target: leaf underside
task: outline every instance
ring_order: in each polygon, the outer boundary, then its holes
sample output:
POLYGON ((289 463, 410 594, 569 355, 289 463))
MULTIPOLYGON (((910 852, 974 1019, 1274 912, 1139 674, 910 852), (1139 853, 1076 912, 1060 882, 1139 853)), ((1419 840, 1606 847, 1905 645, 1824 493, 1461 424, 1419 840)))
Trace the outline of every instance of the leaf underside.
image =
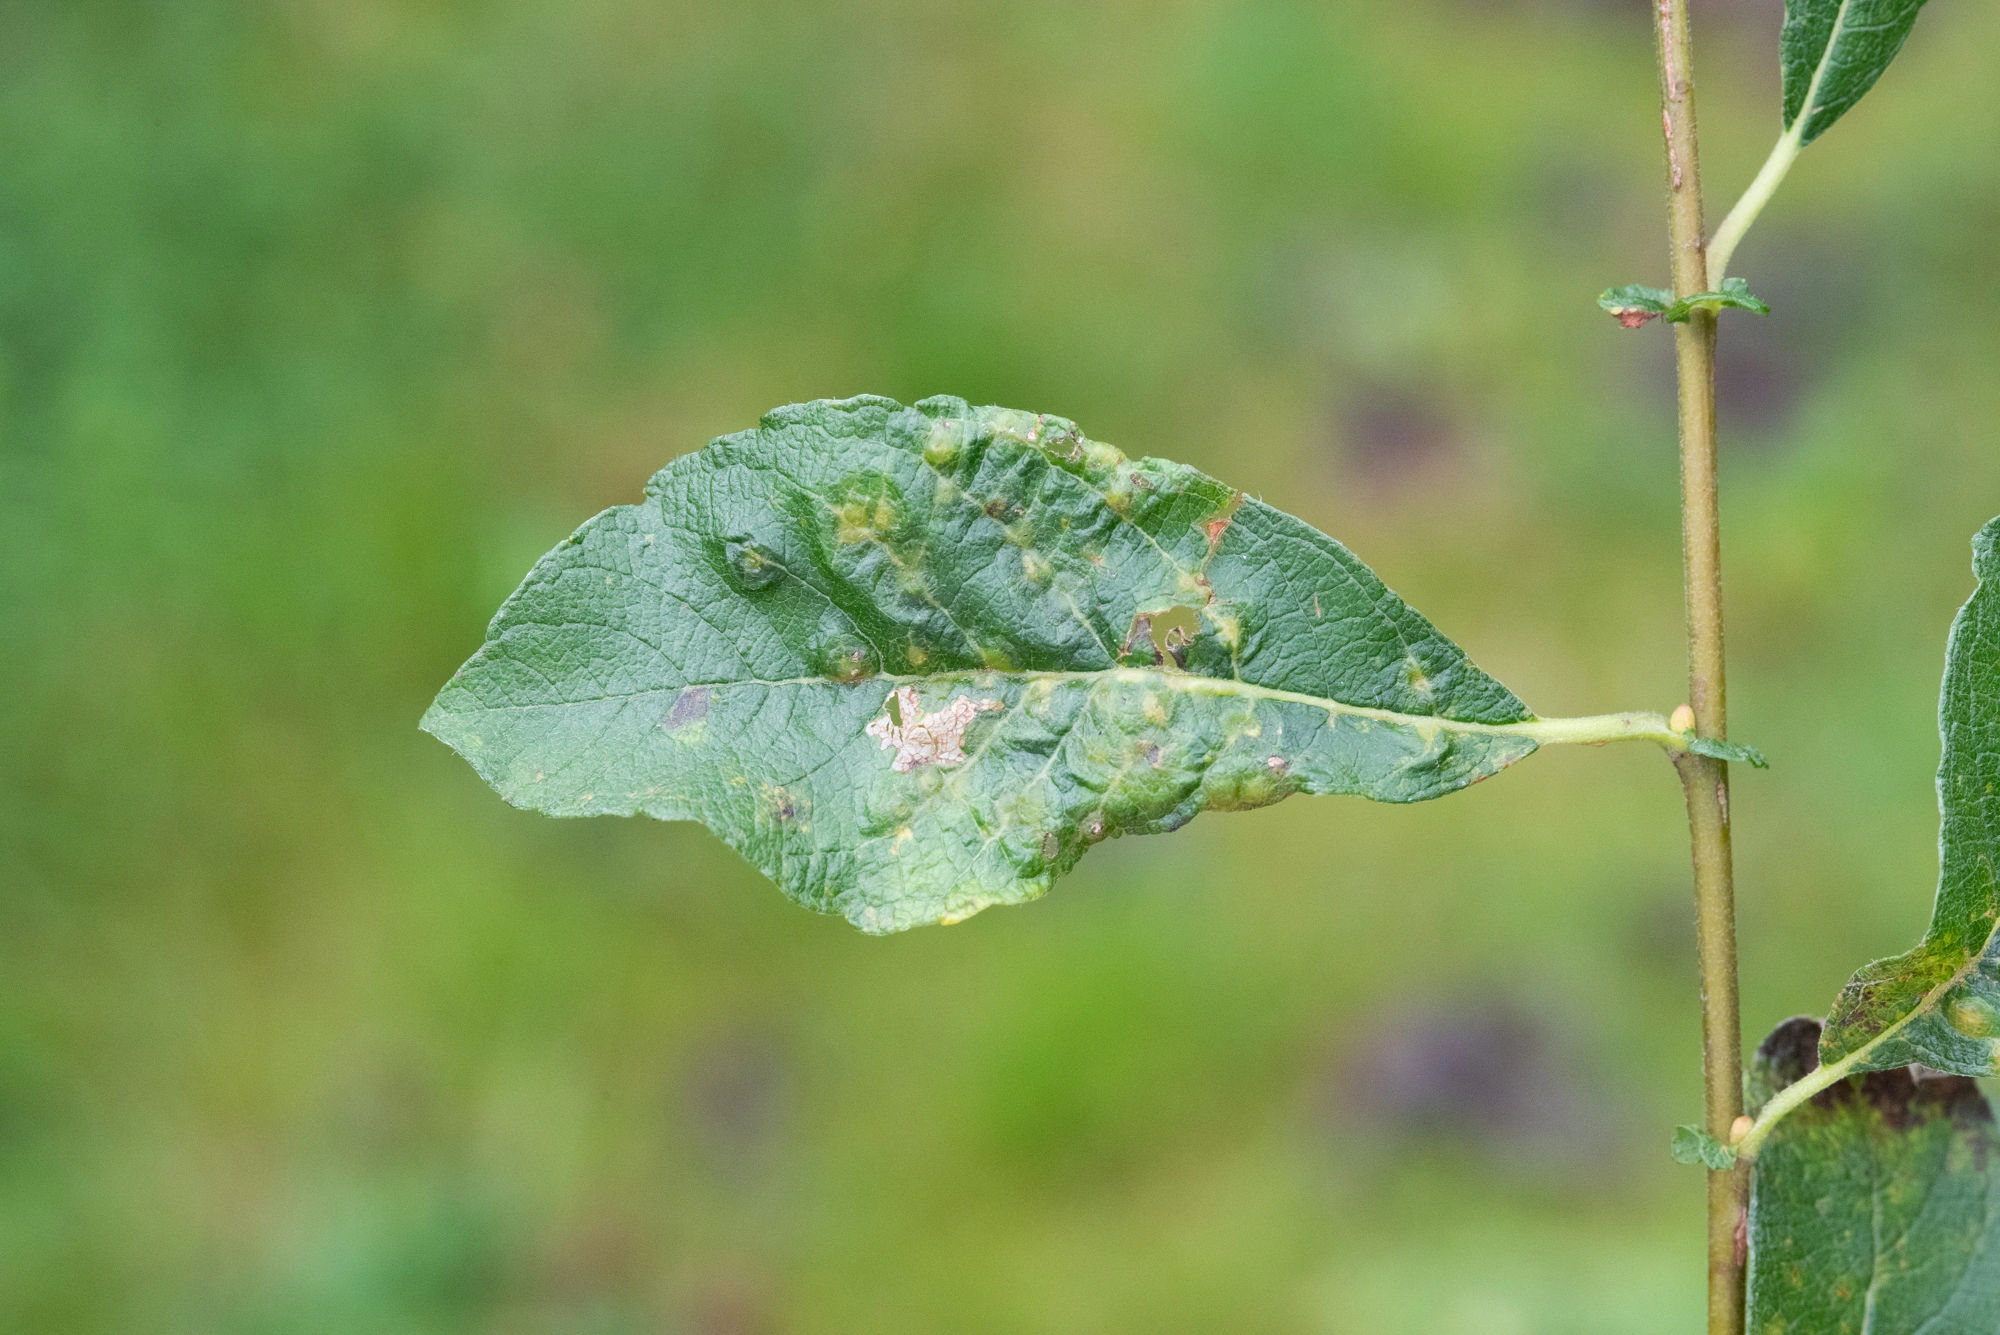
MULTIPOLYGON (((1902 1068, 1849 1078, 1824 1090, 1778 1123, 1756 1159, 1750 1203, 1746 1330, 1770 1335, 1988 1335, 2000 1324, 2000 1145, 1987 1102, 1972 1079, 1902 1068)), ((1760 1046, 1747 1077, 1752 1105, 1759 1105, 1815 1066, 1820 1025, 1807 1017, 1786 1021, 1760 1046)))
POLYGON ((484 645, 444 688, 422 722, 513 804, 556 815, 636 814, 702 821, 798 900, 876 933, 964 917, 988 905, 1034 899, 1103 837, 1174 830, 1204 809, 1258 807, 1297 792, 1416 802, 1460 789, 1531 753, 1533 740, 1486 729, 1532 719, 1530 711, 1331 538, 1190 468, 1158 459, 1129 460, 1062 419, 935 398, 911 407, 869 397, 790 406, 665 467, 641 503, 604 511, 544 557, 493 619, 484 645))
POLYGON ((1813 107, 1800 132, 1800 144, 1811 143, 1859 101, 1899 53, 1925 0, 1787 0, 1781 43, 1784 123, 1789 133, 1798 126, 1809 97, 1813 107))
POLYGON ((1988 523, 1974 540, 1974 570, 1980 585, 1955 618, 1949 639, 1939 713, 1943 752, 1937 782, 1941 812, 1940 877, 1931 925, 1914 951, 1868 965, 1854 975, 1836 1002, 1822 1041, 1822 1059, 1831 1062, 1867 1047, 1855 1070, 1881 1070, 1914 1063, 1966 1076, 1993 1073, 2000 1046, 2000 878, 2000 650, 2000 518, 1988 523))

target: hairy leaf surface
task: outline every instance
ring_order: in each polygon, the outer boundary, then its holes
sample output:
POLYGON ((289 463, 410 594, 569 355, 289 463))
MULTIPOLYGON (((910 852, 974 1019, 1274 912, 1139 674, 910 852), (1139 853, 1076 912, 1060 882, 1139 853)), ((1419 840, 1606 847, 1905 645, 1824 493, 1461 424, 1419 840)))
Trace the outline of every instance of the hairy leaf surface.
POLYGON ((1781 43, 1784 121, 1788 133, 1796 132, 1802 145, 1813 141, 1851 108, 1874 84, 1901 49, 1925 0, 1787 0, 1781 43))
POLYGON ((1823 1040, 1823 1059, 1829 1062, 1858 1053, 1855 1070, 1884 1069, 1915 1062, 1967 1076, 1994 1072, 2000 1047, 2000 867, 2000 581, 2000 518, 1988 523, 1974 540, 1974 570, 1980 585, 1959 613, 1950 633, 1939 713, 1943 752, 1937 783, 1941 810, 1940 879, 1931 926, 1914 951, 1866 966, 1855 975, 1838 999, 1823 1040))
POLYGON ((665 467, 640 503, 600 513, 537 564, 422 721, 513 804, 557 815, 635 814, 703 821, 798 900, 885 932, 1036 897, 1104 837, 1174 830, 1205 808, 1253 808, 1301 791, 1405 802, 1434 798, 1491 775, 1534 750, 1529 710, 1331 538, 1184 465, 1126 457, 1058 418, 933 398, 911 408, 871 397, 790 406, 665 467))
MULTIPOLYGON (((1991 1335, 2000 1325, 2000 1145, 1986 1100, 1972 1080, 1902 1068, 1848 1078, 1822 1091, 1778 1123, 1756 1159, 1750 1204, 1747 1329, 1765 1335, 1991 1335)), ((1800 1017, 1783 1023, 1759 1048, 1747 1078, 1753 1105, 1814 1069, 1819 1023, 1800 1017)))

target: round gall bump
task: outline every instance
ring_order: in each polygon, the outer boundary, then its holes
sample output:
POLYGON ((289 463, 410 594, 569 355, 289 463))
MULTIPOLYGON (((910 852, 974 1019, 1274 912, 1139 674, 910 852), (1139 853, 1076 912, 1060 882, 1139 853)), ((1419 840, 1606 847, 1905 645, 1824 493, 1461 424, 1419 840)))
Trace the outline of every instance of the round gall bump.
POLYGON ((874 676, 879 670, 872 649, 862 644, 837 641, 828 644, 820 652, 819 670, 829 679, 844 684, 851 684, 874 676))
POLYGON ((731 583, 744 592, 757 592, 773 587, 785 578, 787 571, 768 551, 750 542, 726 541, 723 548, 725 565, 731 583))
POLYGON ((1951 1027, 1967 1037, 1978 1039, 2000 1038, 2000 1009, 1991 1000, 1968 993, 1962 993, 1947 1002, 1944 1008, 1944 1015, 1951 1027))
POLYGON ((933 422, 929 436, 922 450, 922 456, 926 464, 941 472, 948 472, 957 462, 962 446, 964 423, 956 419, 944 418, 933 422))

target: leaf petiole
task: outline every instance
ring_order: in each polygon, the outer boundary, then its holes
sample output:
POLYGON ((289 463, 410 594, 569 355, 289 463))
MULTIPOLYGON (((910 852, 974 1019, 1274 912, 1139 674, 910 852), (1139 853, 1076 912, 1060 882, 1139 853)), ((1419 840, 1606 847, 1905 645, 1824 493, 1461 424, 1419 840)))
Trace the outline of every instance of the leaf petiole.
POLYGON ((1718 227, 1707 248, 1707 271, 1709 287, 1719 289, 1725 281, 1729 262, 1736 248, 1785 178, 1803 148, 1802 132, 1808 118, 1803 116, 1781 137, 1757 175, 1718 227))
POLYGON ((1871 1043, 1832 1063, 1819 1066, 1778 1092, 1765 1104, 1745 1134, 1731 1145, 1737 1159, 1744 1161, 1754 1160, 1760 1148, 1780 1120, 1819 1093, 1837 1083, 1853 1072, 1875 1045, 1871 1043))
POLYGON ((1832 1063, 1820 1065, 1777 1092, 1765 1104, 1748 1130, 1731 1144, 1740 1160, 1752 1160, 1779 1121, 1815 1095, 1850 1075, 1864 1073, 1874 1068, 1866 1065, 1868 1058, 1882 1043, 1931 1010, 1944 995, 1963 982, 1969 969, 1967 965, 1935 986, 1904 1015, 1884 1028, 1867 1042, 1832 1063))

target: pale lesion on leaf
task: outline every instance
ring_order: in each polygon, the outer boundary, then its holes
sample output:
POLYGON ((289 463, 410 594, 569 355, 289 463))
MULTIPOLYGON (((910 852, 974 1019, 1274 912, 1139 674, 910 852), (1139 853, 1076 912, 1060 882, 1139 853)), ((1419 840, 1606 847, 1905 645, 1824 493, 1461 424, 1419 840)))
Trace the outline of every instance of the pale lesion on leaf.
POLYGON ((979 713, 1004 709, 1004 702, 997 699, 975 700, 967 696, 958 696, 941 711, 924 712, 916 689, 906 686, 897 688, 885 702, 885 713, 866 726, 865 733, 878 739, 882 749, 896 751, 890 767, 899 774, 930 765, 949 766, 965 763, 967 757, 963 749, 966 732, 979 713))

